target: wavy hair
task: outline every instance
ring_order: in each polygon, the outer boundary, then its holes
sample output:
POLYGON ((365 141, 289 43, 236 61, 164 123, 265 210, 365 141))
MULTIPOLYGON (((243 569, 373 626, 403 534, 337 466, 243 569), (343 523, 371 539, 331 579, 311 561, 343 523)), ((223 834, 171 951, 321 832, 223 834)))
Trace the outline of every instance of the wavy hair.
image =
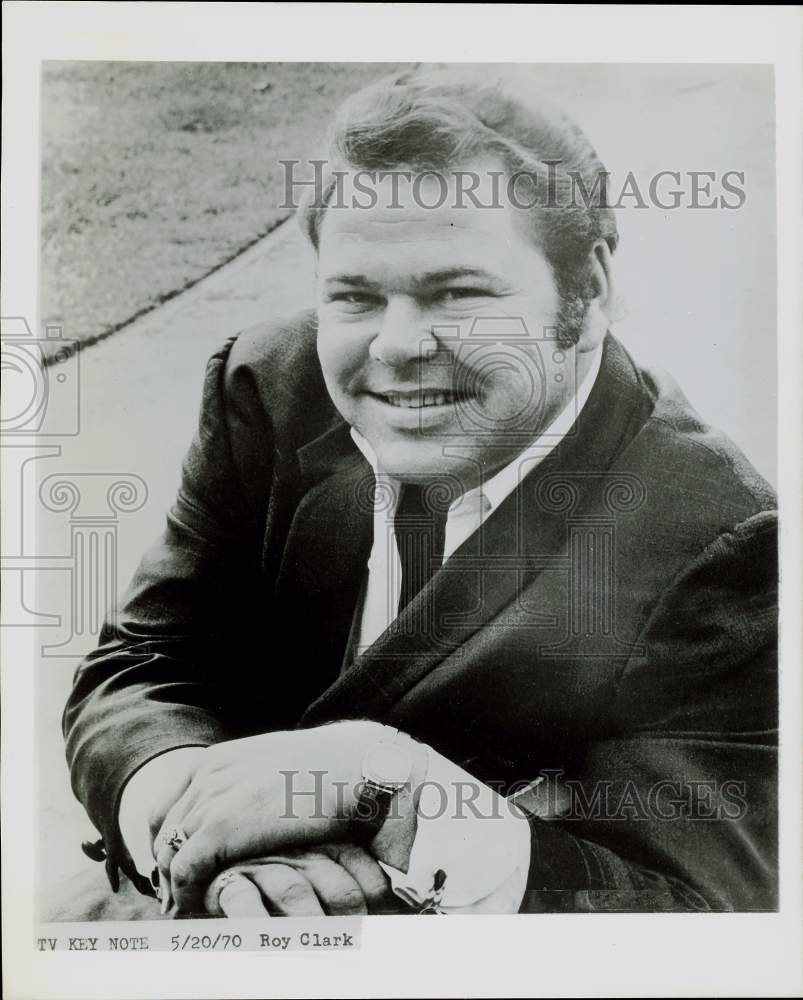
POLYGON ((585 134, 567 115, 503 74, 492 71, 451 67, 409 71, 389 76, 350 96, 338 110, 329 133, 324 185, 315 195, 308 191, 298 211, 301 227, 317 251, 322 220, 336 185, 335 170, 426 172, 455 170, 483 156, 501 159, 509 181, 515 178, 517 199, 523 186, 529 207, 519 209, 529 237, 538 245, 551 265, 562 303, 558 337, 565 343, 577 342, 588 301, 593 295, 590 254, 595 241, 604 239, 613 253, 619 241, 616 220, 607 200, 607 172, 585 134))

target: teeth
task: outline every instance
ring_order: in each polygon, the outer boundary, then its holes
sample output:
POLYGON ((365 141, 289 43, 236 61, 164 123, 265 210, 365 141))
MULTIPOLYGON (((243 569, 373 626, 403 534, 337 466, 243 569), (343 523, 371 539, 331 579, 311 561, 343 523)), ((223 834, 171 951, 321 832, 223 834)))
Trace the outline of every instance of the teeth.
POLYGON ((451 393, 439 391, 425 391, 418 395, 403 395, 395 393, 389 393, 384 397, 388 403, 394 406, 405 408, 420 408, 430 406, 437 406, 453 402, 453 397, 451 393))

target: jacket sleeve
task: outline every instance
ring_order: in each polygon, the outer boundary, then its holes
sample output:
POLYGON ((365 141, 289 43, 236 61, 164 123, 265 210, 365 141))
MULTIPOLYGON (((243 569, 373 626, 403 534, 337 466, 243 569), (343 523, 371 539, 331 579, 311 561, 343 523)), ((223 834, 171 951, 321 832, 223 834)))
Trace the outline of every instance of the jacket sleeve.
POLYGON ((762 512, 720 537, 684 570, 657 603, 639 639, 644 655, 627 664, 620 679, 616 704, 618 735, 590 745, 576 775, 563 775, 565 805, 559 820, 531 819, 531 866, 521 912, 621 910, 777 910, 777 541, 775 512, 762 512))
MULTIPOLYGON (((98 647, 79 666, 62 720, 74 792, 101 833, 103 844, 92 847, 99 861, 105 853, 111 885, 116 888, 118 866, 128 873, 143 892, 121 839, 116 818, 121 793, 128 778, 148 760, 181 746, 208 745, 237 735, 220 665, 238 658, 237 637, 247 630, 231 627, 247 621, 259 592, 260 518, 247 502, 231 443, 238 415, 225 386, 227 362, 233 339, 207 362, 199 427, 183 463, 181 484, 161 539, 144 555, 119 609, 105 622, 98 647)), ((268 428, 262 427, 261 455, 272 454, 268 428)), ((262 479, 269 481, 269 469, 261 469, 262 479)))

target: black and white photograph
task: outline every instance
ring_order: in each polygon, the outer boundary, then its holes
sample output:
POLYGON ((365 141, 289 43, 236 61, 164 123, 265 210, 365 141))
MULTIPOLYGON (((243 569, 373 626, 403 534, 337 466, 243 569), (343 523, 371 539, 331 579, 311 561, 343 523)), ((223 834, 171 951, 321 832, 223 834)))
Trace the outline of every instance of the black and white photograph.
MULTIPOLYGON (((97 55, 42 39, 36 79, 33 309, 3 280, 3 639, 24 652, 4 657, 4 773, 24 757, 31 774, 25 805, 4 787, 4 824, 31 812, 29 877, 6 846, 3 875, 15 868, 34 922, 18 927, 12 890, 4 891, 4 919, 42 964, 98 951, 97 963, 151 961, 138 952, 175 953, 191 976, 155 992, 133 973, 75 991, 48 977, 47 996, 472 995, 623 995, 736 995, 734 970, 672 971, 668 984, 606 973, 596 994, 572 963, 557 980, 471 978, 469 954, 493 955, 483 932, 507 942, 511 961, 555 936, 565 946, 632 927, 653 947, 675 929, 704 956, 704 934, 748 964, 749 995, 795 995, 800 930, 799 814, 787 840, 783 818, 799 799, 799 326, 799 189, 787 203, 782 58, 664 58, 560 57, 482 50, 482 20, 534 32, 551 11, 515 5, 232 5, 231 38, 256 25, 340 20, 351 44, 259 58, 204 54, 200 44, 169 58, 170 26, 225 22, 224 4, 74 5, 97 11, 97 55), (271 969, 377 960, 373 936, 392 943, 359 984, 292 977, 263 986, 205 977, 203 962, 272 954, 271 969), (463 56, 429 42, 400 60, 377 23, 445 21, 462 9, 480 34, 463 56), (166 46, 140 56, 130 15, 147 5, 166 46), (773 928, 786 966, 741 951, 753 928, 773 928), (462 978, 426 981, 441 940, 462 978), (24 672, 28 704, 8 687, 24 672), (475 917, 421 925, 412 916, 475 917), (781 246, 792 216, 798 247, 781 246)), ((555 5, 558 20, 611 14, 611 35, 628 7, 555 5)), ((770 7, 770 28, 800 32, 799 10, 770 7)), ((63 26, 68 4, 41 4, 63 26)))

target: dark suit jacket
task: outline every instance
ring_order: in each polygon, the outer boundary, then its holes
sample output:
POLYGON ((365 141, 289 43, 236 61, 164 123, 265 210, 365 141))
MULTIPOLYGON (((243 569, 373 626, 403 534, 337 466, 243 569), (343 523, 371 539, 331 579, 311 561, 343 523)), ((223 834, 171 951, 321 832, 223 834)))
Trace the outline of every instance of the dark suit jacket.
POLYGON ((532 816, 532 864, 523 910, 775 909, 776 905, 776 523, 772 490, 726 437, 703 423, 671 379, 640 370, 612 335, 606 338, 600 375, 574 429, 437 573, 418 601, 431 601, 430 628, 422 632, 403 628, 416 603, 346 671, 341 668, 372 541, 371 472, 326 393, 315 353, 315 315, 308 313, 247 331, 228 342, 208 363, 198 432, 184 461, 182 484, 163 536, 145 556, 114 620, 78 670, 63 721, 74 790, 103 836, 111 879, 132 867, 117 830, 116 811, 124 782, 146 761, 177 746, 212 743, 270 730, 361 716, 390 723, 423 740, 489 783, 530 781, 547 769, 561 771, 570 809, 560 820, 532 816))

